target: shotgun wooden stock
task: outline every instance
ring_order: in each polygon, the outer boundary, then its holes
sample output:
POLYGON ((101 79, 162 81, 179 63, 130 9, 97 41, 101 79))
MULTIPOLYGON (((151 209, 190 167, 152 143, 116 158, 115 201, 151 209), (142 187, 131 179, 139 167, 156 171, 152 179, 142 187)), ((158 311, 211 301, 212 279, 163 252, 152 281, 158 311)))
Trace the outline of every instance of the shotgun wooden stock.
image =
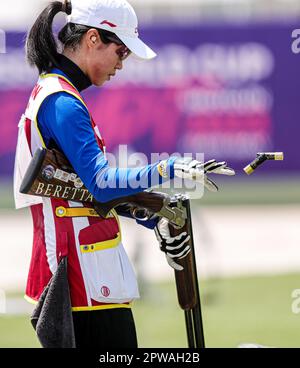
POLYGON ((81 202, 87 202, 92 203, 95 209, 99 215, 106 217, 112 209, 120 205, 129 204, 136 210, 147 210, 152 214, 160 212, 168 199, 167 195, 163 193, 153 192, 142 192, 134 195, 122 197, 105 203, 101 203, 96 200, 84 185, 80 178, 78 177, 70 163, 63 154, 55 149, 51 150, 39 148, 35 153, 23 179, 20 189, 21 193, 30 195, 55 198, 81 202))

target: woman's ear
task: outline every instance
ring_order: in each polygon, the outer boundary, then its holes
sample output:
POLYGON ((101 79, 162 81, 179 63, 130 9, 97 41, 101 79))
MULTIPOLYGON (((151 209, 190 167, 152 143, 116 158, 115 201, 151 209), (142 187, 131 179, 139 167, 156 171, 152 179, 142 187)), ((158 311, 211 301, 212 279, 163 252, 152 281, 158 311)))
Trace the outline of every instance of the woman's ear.
POLYGON ((89 29, 86 34, 86 42, 89 48, 95 47, 95 45, 99 44, 99 45, 101 44, 101 40, 99 35, 96 29, 89 29))

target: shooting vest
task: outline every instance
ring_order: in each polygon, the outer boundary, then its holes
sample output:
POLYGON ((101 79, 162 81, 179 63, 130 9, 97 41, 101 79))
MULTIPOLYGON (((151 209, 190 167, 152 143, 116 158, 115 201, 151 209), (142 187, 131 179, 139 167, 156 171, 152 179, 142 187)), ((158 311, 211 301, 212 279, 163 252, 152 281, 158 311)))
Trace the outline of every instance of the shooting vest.
MULTIPOLYGON (((37 124, 37 118, 40 106, 47 97, 55 93, 64 92, 71 94, 76 98, 86 107, 81 95, 68 79, 58 74, 47 74, 40 77, 32 92, 25 112, 22 116, 20 121, 15 163, 14 190, 16 208, 30 207, 33 219, 34 230, 33 249, 25 297, 31 301, 37 301, 51 277, 57 268, 58 263, 62 257, 68 256, 68 277, 73 311, 129 307, 132 300, 139 297, 136 278, 129 260, 122 244, 120 227, 117 215, 114 210, 109 218, 104 219, 98 216, 92 209, 92 205, 58 199, 37 197, 19 193, 20 185, 30 161, 37 148, 45 145, 37 124)), ((96 139, 101 150, 105 153, 105 147, 97 127, 91 117, 91 127, 94 131, 96 139)))

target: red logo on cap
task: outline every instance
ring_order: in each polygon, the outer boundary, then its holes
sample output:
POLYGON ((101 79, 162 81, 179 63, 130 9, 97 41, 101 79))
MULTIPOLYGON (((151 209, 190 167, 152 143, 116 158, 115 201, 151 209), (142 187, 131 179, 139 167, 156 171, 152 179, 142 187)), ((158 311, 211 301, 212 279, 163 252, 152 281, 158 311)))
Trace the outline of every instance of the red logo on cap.
POLYGON ((110 25, 108 26, 115 28, 113 27, 117 27, 118 26, 106 20, 103 21, 99 24, 105 24, 110 25))

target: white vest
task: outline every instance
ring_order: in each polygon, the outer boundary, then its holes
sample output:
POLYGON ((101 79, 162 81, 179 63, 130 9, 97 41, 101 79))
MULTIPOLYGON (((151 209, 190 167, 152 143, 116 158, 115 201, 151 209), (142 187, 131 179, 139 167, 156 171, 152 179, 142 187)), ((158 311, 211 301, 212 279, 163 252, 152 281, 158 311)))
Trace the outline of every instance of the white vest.
MULTIPOLYGON (((135 275, 122 243, 120 229, 117 238, 100 242, 89 244, 88 240, 90 229, 89 222, 87 217, 72 218, 72 226, 75 242, 71 247, 76 247, 77 255, 84 283, 84 287, 88 302, 87 306, 77 306, 72 310, 85 310, 85 308, 93 309, 92 300, 105 303, 125 303, 139 297, 138 289, 135 275)), ((24 115, 20 118, 18 139, 15 162, 14 185, 15 204, 17 209, 43 203, 45 227, 45 245, 47 253, 47 260, 50 269, 53 274, 57 267, 57 242, 54 225, 55 213, 52 213, 51 199, 19 194, 20 185, 33 155, 38 148, 45 145, 37 125, 37 114, 42 103, 49 95, 59 92, 66 92, 72 94, 85 105, 80 95, 75 88, 71 87, 70 82, 65 78, 56 74, 49 74, 40 77, 37 84, 32 93, 24 115), (47 228, 52 230, 47 232, 47 228)), ((82 204, 69 201, 69 207, 82 207, 82 204)), ((95 132, 100 139, 98 129, 94 127, 95 132)), ((33 271, 34 275, 44 270, 33 271)), ((77 290, 70 288, 71 294, 77 290)), ((96 234, 94 229, 90 234, 96 234)))
MULTIPOLYGON (((57 75, 48 74, 44 76, 40 76, 38 82, 31 95, 25 112, 20 119, 18 126, 18 138, 16 152, 14 174, 14 196, 16 209, 27 207, 36 204, 42 203, 43 199, 39 197, 21 194, 19 190, 21 183, 32 157, 38 147, 46 147, 37 126, 37 117, 39 109, 44 100, 50 95, 62 91, 70 93, 74 95, 72 91, 63 88, 57 75), (25 127, 26 119, 30 120, 30 148, 26 134, 25 127)), ((76 98, 80 98, 77 94, 76 98)), ((83 104, 85 103, 81 100, 83 104)))

